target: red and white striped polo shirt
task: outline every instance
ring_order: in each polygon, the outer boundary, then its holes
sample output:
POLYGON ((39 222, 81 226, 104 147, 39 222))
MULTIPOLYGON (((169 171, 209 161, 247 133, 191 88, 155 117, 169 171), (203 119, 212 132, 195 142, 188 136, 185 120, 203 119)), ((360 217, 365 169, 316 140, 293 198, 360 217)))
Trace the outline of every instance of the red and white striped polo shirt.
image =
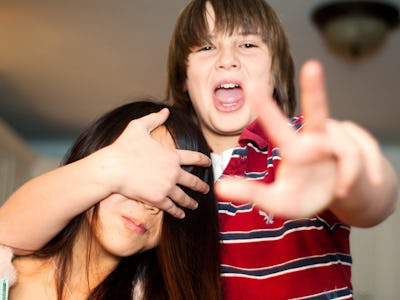
MULTIPOLYGON (((248 300, 265 299, 352 299, 351 270, 352 259, 350 255, 349 239, 350 227, 343 224, 330 212, 326 211, 314 217, 306 219, 280 219, 256 208, 249 204, 237 204, 226 200, 218 202, 221 227, 222 275, 224 287, 225 299, 244 299, 248 300)), ((260 127, 254 122, 242 134, 239 140, 239 147, 233 149, 230 161, 222 174, 227 175, 239 175, 251 180, 259 180, 270 184, 274 179, 274 174, 280 160, 278 149, 273 147, 265 137, 260 127)), ((302 122, 302 117, 292 118, 292 123, 295 128, 300 129, 302 122)))

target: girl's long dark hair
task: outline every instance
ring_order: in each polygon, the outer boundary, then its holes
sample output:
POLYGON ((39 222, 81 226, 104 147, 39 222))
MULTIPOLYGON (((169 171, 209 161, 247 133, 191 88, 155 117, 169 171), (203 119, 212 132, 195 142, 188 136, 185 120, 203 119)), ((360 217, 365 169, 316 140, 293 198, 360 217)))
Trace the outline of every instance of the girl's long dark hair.
MULTIPOLYGON (((171 299, 175 300, 204 299, 221 299, 221 289, 219 267, 219 230, 216 203, 211 187, 209 194, 202 194, 182 187, 184 191, 198 202, 198 208, 194 211, 185 209, 186 218, 182 219, 177 219, 164 212, 161 240, 156 248, 121 259, 118 265, 91 293, 88 299, 132 299, 132 290, 140 285, 144 295, 143 299, 171 299)), ((170 116, 164 124, 172 136, 178 149, 194 150, 209 155, 209 148, 203 136, 188 114, 177 109, 158 103, 143 100, 129 103, 121 106, 103 116, 82 133, 65 157, 64 164, 68 164, 80 159, 114 142, 130 121, 160 110, 165 107, 170 108, 170 116)), ((91 227, 86 218, 86 212, 76 217, 53 239, 35 255, 42 257, 55 256, 59 272, 56 276, 58 299, 62 299, 64 291, 63 282, 69 278, 72 261, 72 249, 77 232, 84 227, 88 230, 88 246, 92 237, 91 227)), ((207 168, 192 166, 184 168, 208 183, 212 188, 213 180, 211 167, 207 168)), ((95 206, 94 221, 96 217, 97 205, 95 206)), ((89 255, 89 248, 86 255, 89 255)))

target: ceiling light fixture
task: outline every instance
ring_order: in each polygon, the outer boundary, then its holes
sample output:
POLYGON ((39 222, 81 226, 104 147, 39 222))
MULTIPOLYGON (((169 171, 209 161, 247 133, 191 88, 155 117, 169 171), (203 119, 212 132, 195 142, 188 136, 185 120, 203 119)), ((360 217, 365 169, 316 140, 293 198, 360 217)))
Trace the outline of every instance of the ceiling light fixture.
POLYGON ((312 20, 317 26, 327 44, 336 53, 348 58, 359 58, 374 53, 384 44, 388 32, 396 27, 399 23, 399 12, 397 8, 391 4, 380 1, 343 1, 341 2, 332 2, 320 5, 312 12, 312 20))

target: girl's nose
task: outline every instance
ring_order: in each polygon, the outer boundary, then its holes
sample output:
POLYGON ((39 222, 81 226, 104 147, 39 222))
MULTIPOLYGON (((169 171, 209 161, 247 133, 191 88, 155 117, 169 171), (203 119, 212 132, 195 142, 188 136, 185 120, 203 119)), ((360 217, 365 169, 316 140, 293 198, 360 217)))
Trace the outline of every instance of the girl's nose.
POLYGON ((157 214, 160 210, 160 209, 154 206, 144 203, 141 202, 141 203, 145 209, 154 214, 157 214))

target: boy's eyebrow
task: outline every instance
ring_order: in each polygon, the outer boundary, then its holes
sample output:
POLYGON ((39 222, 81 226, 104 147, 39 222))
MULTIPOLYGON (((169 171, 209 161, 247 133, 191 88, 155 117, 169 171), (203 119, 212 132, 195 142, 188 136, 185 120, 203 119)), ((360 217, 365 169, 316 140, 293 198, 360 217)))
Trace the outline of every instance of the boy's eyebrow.
POLYGON ((256 35, 261 36, 261 32, 259 30, 252 28, 245 30, 242 28, 241 29, 237 31, 239 35, 256 35))
POLYGON ((239 32, 238 34, 242 36, 259 36, 260 38, 261 34, 257 32, 239 32))
MULTIPOLYGON (((245 31, 242 30, 238 31, 234 31, 232 34, 232 35, 236 33, 237 34, 244 37, 254 35, 252 36, 257 36, 261 37, 261 33, 256 31, 245 31)), ((209 33, 203 36, 205 40, 210 40, 214 39, 217 34, 215 33, 209 33)))

